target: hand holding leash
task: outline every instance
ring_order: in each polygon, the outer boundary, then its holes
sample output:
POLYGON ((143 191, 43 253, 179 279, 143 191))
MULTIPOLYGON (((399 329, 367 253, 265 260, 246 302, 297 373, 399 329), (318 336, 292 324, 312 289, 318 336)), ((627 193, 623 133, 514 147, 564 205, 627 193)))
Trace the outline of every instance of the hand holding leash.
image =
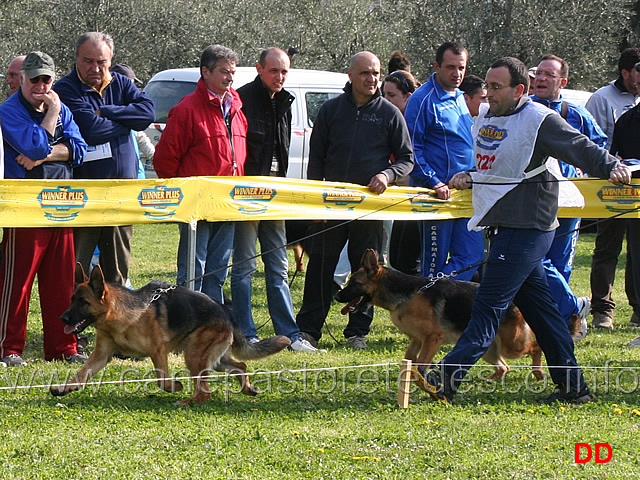
POLYGON ((472 179, 469 173, 463 172, 459 172, 453 176, 449 182, 449 187, 459 190, 469 189, 472 185, 472 179))
POLYGON ((614 184, 619 185, 629 184, 631 181, 631 170, 627 166, 621 165, 611 170, 610 175, 608 181, 614 184))

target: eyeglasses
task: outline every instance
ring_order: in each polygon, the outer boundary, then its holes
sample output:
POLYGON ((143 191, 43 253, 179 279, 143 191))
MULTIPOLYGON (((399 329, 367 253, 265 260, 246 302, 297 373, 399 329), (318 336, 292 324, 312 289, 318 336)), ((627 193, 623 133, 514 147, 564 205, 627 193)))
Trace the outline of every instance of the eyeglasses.
POLYGON ((558 75, 553 73, 537 70, 535 74, 535 76, 536 78, 545 76, 553 79, 557 78, 561 78, 561 75, 558 75))
POLYGON ((640 72, 640 62, 636 63, 634 67, 637 72, 640 72))
POLYGON ((36 84, 40 82, 41 80, 44 84, 48 84, 52 82, 52 77, 47 75, 40 75, 29 79, 32 84, 36 84))
POLYGON ((497 91, 501 90, 505 88, 510 88, 510 86, 509 85, 491 84, 487 84, 486 87, 488 91, 497 91))

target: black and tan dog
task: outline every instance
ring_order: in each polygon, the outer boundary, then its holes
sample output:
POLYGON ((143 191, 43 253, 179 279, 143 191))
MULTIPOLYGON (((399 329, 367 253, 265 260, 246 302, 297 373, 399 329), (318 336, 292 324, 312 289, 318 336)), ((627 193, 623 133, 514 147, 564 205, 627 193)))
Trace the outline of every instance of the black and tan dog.
MULTIPOLYGON (((349 303, 342 310, 343 315, 358 307, 363 301, 390 311, 392 323, 411 339, 404 357, 420 364, 429 364, 442 344, 452 344, 457 342, 469 322, 473 300, 478 287, 478 283, 445 279, 439 280, 428 288, 419 290, 431 281, 427 278, 408 275, 382 266, 378 263, 378 254, 369 248, 363 256, 361 268, 351 276, 348 283, 335 297, 338 302, 349 303)), ((495 372, 489 379, 500 379, 510 370, 504 358, 516 359, 528 354, 532 357, 532 368, 534 376, 538 379, 544 378, 541 362, 541 350, 518 308, 512 304, 499 328, 496 338, 483 357, 490 365, 495 365, 495 372)))
MULTIPOLYGON (((169 392, 176 392, 184 389, 180 382, 168 379, 169 375, 167 354, 173 351, 183 351, 187 368, 194 377, 206 375, 213 370, 246 374, 246 363, 232 359, 231 355, 242 360, 259 359, 278 352, 290 345, 290 340, 283 336, 270 337, 252 345, 233 323, 228 307, 220 305, 204 294, 163 282, 154 281, 136 290, 106 283, 99 265, 94 268, 89 279, 85 274, 81 265, 77 264, 75 274, 75 287, 70 306, 61 317, 67 333, 79 333, 92 324, 96 329, 96 346, 88 361, 68 385, 50 388, 53 395, 64 395, 79 388, 106 365, 116 351, 135 357, 151 357, 162 389, 169 392)), ((176 404, 202 403, 211 396, 207 379, 195 378, 193 396, 176 404)), ((238 375, 243 394, 256 395, 257 391, 250 383, 247 375, 238 375)))

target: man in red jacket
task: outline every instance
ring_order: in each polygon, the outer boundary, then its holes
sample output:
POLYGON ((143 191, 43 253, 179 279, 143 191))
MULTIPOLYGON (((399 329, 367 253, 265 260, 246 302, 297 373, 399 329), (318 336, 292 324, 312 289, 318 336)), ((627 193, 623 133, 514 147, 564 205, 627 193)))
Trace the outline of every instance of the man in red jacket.
MULTIPOLYGON (((246 154, 247 121, 241 109, 242 103, 237 92, 231 88, 238 60, 237 54, 229 48, 219 45, 210 45, 203 51, 200 62, 201 78, 198 83, 195 92, 185 97, 170 111, 166 126, 155 152, 154 164, 158 177, 219 176, 243 176, 246 154)), ((234 222, 217 222, 199 221, 197 225, 196 244, 196 278, 206 273, 215 272, 196 282, 195 289, 208 295, 219 302, 224 303, 222 290, 227 274, 227 268, 233 246, 234 222)), ((180 238, 178 252, 178 271, 177 280, 179 284, 187 280, 187 238, 189 226, 180 223, 180 238)))

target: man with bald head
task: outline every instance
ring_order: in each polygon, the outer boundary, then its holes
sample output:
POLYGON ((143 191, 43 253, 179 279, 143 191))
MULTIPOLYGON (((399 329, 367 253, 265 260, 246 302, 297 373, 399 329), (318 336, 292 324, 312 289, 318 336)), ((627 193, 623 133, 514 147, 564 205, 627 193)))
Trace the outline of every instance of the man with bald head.
POLYGON ((16 57, 11 61, 7 70, 6 82, 9 87, 10 91, 10 95, 13 95, 17 91, 20 86, 21 78, 20 72, 22 63, 27 56, 21 55, 16 57))
MULTIPOLYGON (((347 182, 367 186, 371 192, 382 194, 390 183, 410 172, 413 166, 413 153, 407 127, 399 110, 381 96, 378 86, 380 78, 380 61, 373 53, 364 51, 352 56, 348 72, 349 80, 340 96, 327 100, 318 111, 310 141, 310 153, 307 177, 312 180, 347 182)), ((382 245, 382 220, 360 220, 352 222, 328 221, 313 224, 318 235, 311 238, 309 250, 309 262, 305 280, 303 303, 296 319, 304 338, 316 347, 321 335, 321 330, 329 310, 334 291, 333 274, 341 251, 348 240, 348 254, 352 272, 359 269, 362 256, 366 249, 373 248, 380 253, 382 245)), ((374 309, 367 304, 349 315, 349 321, 344 333, 348 343, 355 350, 366 348, 365 338, 369 331, 374 309)))
MULTIPOLYGON (((250 341, 258 341, 257 330, 252 316, 251 305, 252 276, 256 269, 256 241, 260 242, 265 271, 268 307, 275 333, 289 337, 292 343, 289 348, 294 351, 317 353, 317 349, 300 337, 300 331, 294 319, 292 301, 288 284, 288 261, 286 247, 285 220, 257 220, 235 222, 233 265, 231 277, 234 319, 250 341)), ((247 142, 247 157, 245 163, 245 175, 284 177, 287 172, 291 130, 291 107, 294 97, 283 88, 290 66, 290 59, 283 50, 273 47, 263 51, 256 66, 258 73, 254 81, 237 89, 243 104, 242 109, 248 121, 247 142)))

